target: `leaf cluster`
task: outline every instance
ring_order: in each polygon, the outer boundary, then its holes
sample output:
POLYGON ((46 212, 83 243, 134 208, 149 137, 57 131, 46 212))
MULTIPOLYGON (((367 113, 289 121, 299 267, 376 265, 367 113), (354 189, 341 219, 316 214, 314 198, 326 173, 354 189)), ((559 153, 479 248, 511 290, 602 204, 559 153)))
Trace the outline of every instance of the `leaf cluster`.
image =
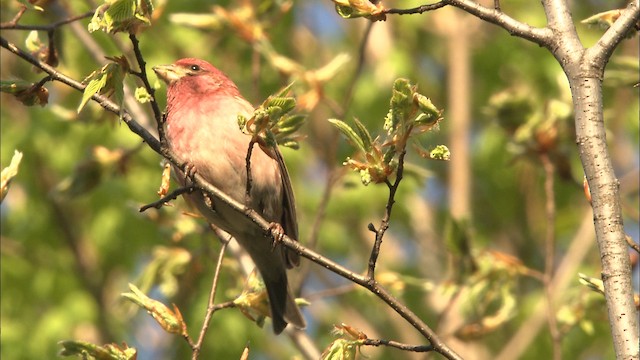
POLYGON ((244 116, 238 115, 238 123, 242 131, 252 136, 253 140, 261 144, 265 144, 269 147, 280 145, 295 149, 299 149, 299 142, 303 137, 296 133, 304 123, 306 116, 299 114, 289 114, 296 108, 296 101, 294 97, 289 95, 292 83, 277 94, 266 99, 254 112, 253 116, 248 119, 244 116))
MULTIPOLYGON (((332 119, 328 120, 340 130, 357 150, 359 159, 347 158, 343 164, 359 172, 363 184, 386 182, 398 167, 398 157, 405 151, 407 143, 412 136, 437 129, 440 121, 442 112, 428 98, 417 91, 417 86, 411 84, 409 80, 400 78, 395 81, 393 86, 389 109, 383 125, 386 135, 382 139, 378 137, 374 138, 361 121, 354 119, 354 128, 342 120, 332 119)), ((446 146, 440 145, 430 158, 447 160, 449 156, 446 146)))

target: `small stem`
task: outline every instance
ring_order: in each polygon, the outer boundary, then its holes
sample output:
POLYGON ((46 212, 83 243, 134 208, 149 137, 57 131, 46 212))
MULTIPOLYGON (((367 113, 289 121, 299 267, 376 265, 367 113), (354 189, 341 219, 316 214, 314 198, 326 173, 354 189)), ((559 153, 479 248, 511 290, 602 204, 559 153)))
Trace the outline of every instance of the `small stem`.
POLYGON ((11 21, 0 24, 0 29, 5 30, 30 30, 49 31, 70 23, 86 18, 93 16, 94 11, 90 11, 86 13, 68 18, 51 24, 45 25, 20 25, 17 23, 22 16, 26 9, 27 8, 22 8, 16 16, 11 21))
POLYGON ((556 242, 555 235, 556 210, 554 186, 555 174, 555 167, 547 153, 541 153, 540 157, 545 173, 545 180, 544 184, 546 204, 545 208, 547 224, 546 225, 545 248, 545 267, 543 279, 545 296, 547 305, 547 320, 553 347, 553 359, 557 360, 561 359, 561 337, 556 318, 555 307, 553 303, 552 282, 554 276, 555 260, 555 246, 556 242))
POLYGON ((389 195, 384 216, 379 227, 376 232, 375 241, 369 258, 367 276, 369 281, 373 281, 375 276, 375 268, 381 245, 384 235, 389 226, 389 222, 393 206, 395 202, 395 195, 403 176, 403 169, 404 157, 406 153, 406 149, 404 147, 398 158, 398 166, 395 180, 393 184, 387 180, 385 182, 389 189, 389 195))
POLYGON ((214 303, 220 272, 221 267, 225 252, 228 244, 228 240, 224 241, 223 239, 222 244, 218 258, 214 276, 209 297, 208 305, 203 324, 196 344, 192 348, 193 351, 192 360, 198 359, 203 341, 210 324, 211 319, 213 314, 216 310, 216 307, 214 303))
POLYGON ((391 340, 377 339, 363 339, 363 345, 374 346, 385 346, 392 347, 407 351, 418 352, 427 352, 434 351, 434 348, 430 345, 414 345, 406 344, 391 340))
POLYGON ((165 204, 171 201, 177 199, 181 195, 186 193, 190 193, 196 190, 196 188, 192 186, 187 187, 182 187, 173 191, 167 195, 156 201, 143 206, 139 210, 139 212, 143 212, 151 208, 159 209, 165 204))
POLYGON ((391 8, 382 10, 382 13, 387 14, 407 15, 412 14, 421 14, 425 12, 430 11, 436 10, 443 7, 448 4, 443 1, 441 1, 436 3, 423 5, 414 8, 406 9, 399 9, 391 8))
POLYGON ((139 47, 139 42, 135 34, 129 34, 130 40, 133 46, 133 50, 140 70, 141 71, 132 73, 141 79, 145 88, 149 94, 151 98, 150 104, 152 108, 156 122, 158 126, 158 131, 160 139, 164 138, 164 126, 163 116, 158 104, 155 98, 155 89, 151 85, 148 79, 146 71, 146 63, 144 59, 141 51, 139 47))
POLYGON ((252 184, 251 163, 251 159, 254 146, 256 142, 256 141, 252 139, 249 144, 246 157, 245 159, 247 179, 246 180, 246 186, 245 195, 247 200, 246 203, 250 205, 251 192, 252 184))

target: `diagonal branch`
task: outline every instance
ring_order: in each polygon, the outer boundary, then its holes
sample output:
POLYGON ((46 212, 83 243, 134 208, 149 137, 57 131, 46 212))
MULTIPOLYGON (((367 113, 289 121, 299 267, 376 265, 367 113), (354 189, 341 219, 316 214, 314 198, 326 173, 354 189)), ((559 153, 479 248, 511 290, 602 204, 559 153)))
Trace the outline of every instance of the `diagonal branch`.
POLYGON ((537 28, 521 22, 509 16, 498 9, 486 7, 472 0, 443 0, 444 3, 461 9, 483 20, 501 27, 508 31, 511 35, 523 38, 531 41, 542 46, 550 41, 553 35, 549 28, 537 28))
MULTIPOLYGON (((392 295, 386 289, 367 277, 352 271, 325 257, 303 246, 298 242, 285 235, 278 239, 279 243, 323 267, 365 288, 380 298, 422 334, 429 342, 434 351, 438 352, 448 359, 462 359, 459 355, 447 346, 427 324, 392 295)), ((235 211, 251 220, 257 226, 264 230, 265 236, 273 236, 270 223, 263 218, 254 210, 243 205, 207 182, 196 172, 192 177, 195 185, 207 194, 227 205, 235 211)), ((62 82, 79 91, 84 91, 85 85, 59 72, 52 67, 39 61, 0 36, 0 46, 8 50, 49 74, 53 80, 62 82)), ((157 139, 135 121, 128 112, 123 111, 123 120, 131 130, 142 138, 156 152, 164 157, 177 167, 184 171, 186 164, 177 160, 176 156, 168 148, 162 147, 157 139)), ((107 110, 116 114, 120 114, 121 110, 115 103, 103 95, 95 94, 91 98, 107 110)))
POLYGON ((93 16, 94 11, 90 11, 83 14, 75 16, 53 23, 46 25, 21 25, 16 23, 18 22, 14 20, 0 24, 0 30, 28 30, 51 31, 57 29, 57 28, 70 23, 93 16))
POLYGON ((589 61, 593 63, 597 66, 603 67, 608 61, 617 45, 624 39, 626 35, 639 20, 640 22, 640 7, 637 1, 631 1, 627 7, 620 16, 598 41, 597 43, 587 50, 585 55, 589 61))
MULTIPOLYGON (((0 37, 0 46, 6 49, 47 73, 53 80, 61 82, 79 91, 84 91, 85 85, 61 73, 51 66, 40 61, 30 54, 19 48, 14 44, 7 41, 4 37, 0 37)), ((146 130, 146 129, 136 122, 128 112, 123 111, 122 119, 132 132, 138 135, 156 152, 163 155, 159 140, 146 130)), ((118 105, 107 97, 99 94, 95 94, 90 98, 95 101, 105 109, 115 114, 119 114, 121 110, 118 105)))

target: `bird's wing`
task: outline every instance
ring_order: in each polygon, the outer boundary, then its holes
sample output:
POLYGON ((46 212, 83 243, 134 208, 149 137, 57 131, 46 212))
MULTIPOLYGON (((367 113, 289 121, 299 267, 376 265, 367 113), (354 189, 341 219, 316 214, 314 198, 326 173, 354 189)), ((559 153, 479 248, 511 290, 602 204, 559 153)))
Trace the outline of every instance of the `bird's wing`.
MULTIPOLYGON (((286 234, 291 238, 298 241, 298 227, 294 194, 291 183, 288 171, 282 155, 276 144, 273 152, 278 163, 279 169, 282 175, 283 189, 283 216, 281 222, 286 234)), ((284 254, 285 261, 288 268, 291 268, 299 265, 299 255, 289 249, 285 249, 284 254)))

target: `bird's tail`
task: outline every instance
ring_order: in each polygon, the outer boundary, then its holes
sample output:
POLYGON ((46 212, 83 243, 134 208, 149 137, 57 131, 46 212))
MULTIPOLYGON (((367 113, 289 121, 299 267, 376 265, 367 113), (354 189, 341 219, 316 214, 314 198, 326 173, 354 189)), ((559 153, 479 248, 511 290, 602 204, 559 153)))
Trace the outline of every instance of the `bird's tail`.
POLYGON ((289 323, 299 329, 304 329, 307 325, 299 308, 296 304, 293 296, 289 290, 286 276, 286 272, 284 278, 281 277, 277 280, 268 279, 263 277, 268 294, 272 318, 274 334, 280 334, 289 323))

